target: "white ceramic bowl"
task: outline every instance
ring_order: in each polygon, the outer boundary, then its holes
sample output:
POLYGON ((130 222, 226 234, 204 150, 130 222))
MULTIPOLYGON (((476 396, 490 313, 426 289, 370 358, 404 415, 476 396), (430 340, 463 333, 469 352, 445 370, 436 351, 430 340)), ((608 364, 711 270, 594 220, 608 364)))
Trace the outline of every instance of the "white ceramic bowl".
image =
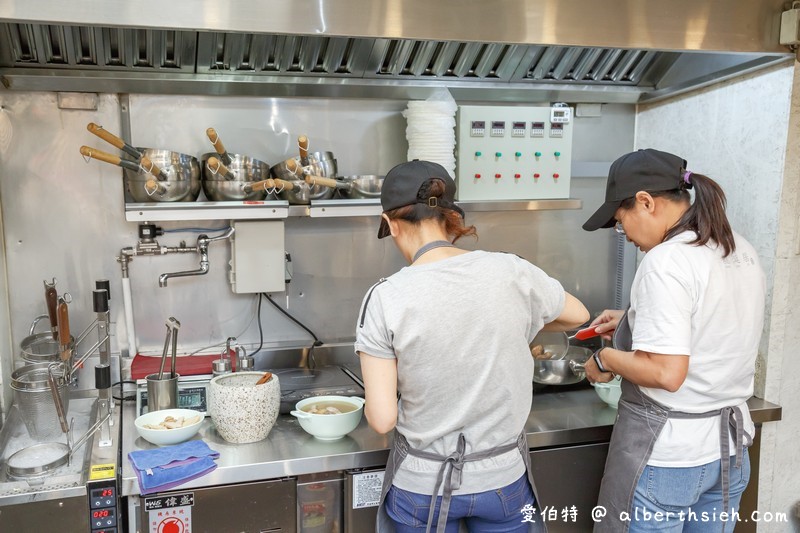
POLYGON ((166 409, 146 413, 135 419, 134 423, 139 436, 151 443, 162 446, 167 445, 174 445, 191 439, 199 430, 204 418, 203 414, 197 411, 186 409, 166 409), (188 420, 199 415, 199 420, 192 424, 177 428, 171 429, 151 429, 144 427, 147 424, 157 426, 168 416, 178 419, 183 418, 188 420))
POLYGON ((355 429, 360 423, 363 413, 364 399, 357 397, 335 396, 315 396, 297 402, 295 410, 291 411, 291 415, 297 418, 301 427, 308 433, 321 440, 334 440, 339 439, 355 429), (357 408, 352 411, 339 414, 314 414, 306 412, 302 409, 323 402, 341 402, 349 404, 357 408))
POLYGON ((280 388, 278 376, 274 374, 266 383, 255 385, 263 377, 264 372, 238 372, 220 375, 211 380, 209 386, 209 414, 223 440, 234 443, 248 443, 265 439, 275 423, 278 416, 280 404, 280 388))
POLYGON ((592 384, 599 397, 612 408, 617 409, 619 400, 621 395, 621 377, 616 377, 616 378, 607 383, 594 383, 592 384))

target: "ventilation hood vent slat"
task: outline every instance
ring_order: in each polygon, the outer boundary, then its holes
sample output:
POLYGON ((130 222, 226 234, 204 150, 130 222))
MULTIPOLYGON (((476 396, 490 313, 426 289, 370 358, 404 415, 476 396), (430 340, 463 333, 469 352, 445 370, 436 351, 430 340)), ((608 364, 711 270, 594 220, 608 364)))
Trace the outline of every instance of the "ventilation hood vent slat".
MULTIPOLYGON (((302 35, 93 26, 37 24, 0 22, 0 74, 6 88, 21 89, 20 79, 39 90, 97 90, 92 80, 104 79, 103 86, 111 90, 191 93, 192 88, 180 87, 166 73, 184 75, 203 94, 266 94, 244 88, 242 83, 258 82, 273 87, 268 93, 281 94, 278 83, 297 83, 304 78, 315 78, 316 94, 353 95, 357 97, 380 95, 380 83, 386 88, 385 94, 409 94, 403 90, 389 90, 389 85, 399 82, 432 89, 436 84, 465 91, 474 88, 474 97, 491 100, 494 94, 498 101, 513 101, 521 88, 538 87, 551 92, 550 99, 558 97, 552 87, 564 87, 564 94, 589 94, 601 84, 604 96, 587 96, 581 101, 642 101, 649 92, 661 99, 670 93, 670 86, 681 92, 713 83, 716 78, 731 78, 738 70, 749 71, 787 60, 791 55, 728 54, 696 51, 690 54, 675 51, 509 43, 302 35), (672 67, 687 54, 696 58, 682 63, 692 66, 684 74, 672 67), (338 78, 337 82, 325 83, 325 78, 338 78), (42 79, 30 84, 38 72, 42 79), (506 97, 496 92, 507 88, 506 97)), ((287 88, 289 94, 300 94, 287 88)))

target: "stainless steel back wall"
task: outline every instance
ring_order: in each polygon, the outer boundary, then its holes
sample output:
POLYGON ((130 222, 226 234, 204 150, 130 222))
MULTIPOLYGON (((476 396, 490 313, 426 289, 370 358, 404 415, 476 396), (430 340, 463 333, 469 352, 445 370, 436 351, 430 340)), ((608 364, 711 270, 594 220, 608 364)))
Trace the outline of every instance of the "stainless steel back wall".
MULTIPOLYGON (((77 150, 84 143, 113 153, 117 151, 85 130, 91 120, 118 134, 121 130, 119 102, 115 95, 100 94, 97 111, 60 110, 54 93, 0 93, 0 138, 9 142, 0 144, 0 186, 8 271, 10 320, 14 346, 19 346, 33 317, 45 311, 42 279, 59 278, 58 290, 72 292, 71 329, 78 332, 93 319, 91 296, 95 278, 112 280, 113 351, 126 350, 119 267, 114 258, 122 247, 135 245, 138 226, 125 221, 121 169, 95 161, 85 163, 77 150)), ((313 149, 334 151, 341 173, 383 173, 406 157, 405 121, 400 114, 405 105, 396 101, 360 100, 148 97, 131 96, 132 143, 199 155, 212 149, 204 134, 206 127, 215 126, 229 150, 264 158, 272 163, 295 152, 296 135, 308 134, 313 149)), ((301 321, 326 342, 351 340, 360 301, 370 284, 404 266, 391 240, 376 240, 378 217, 313 219, 289 217, 286 221, 286 246, 293 259, 294 277, 285 293, 271 295, 301 321)), ((190 352, 235 336, 249 345, 259 344, 255 296, 233 294, 227 281, 230 245, 218 242, 210 244, 210 271, 206 276, 175 279, 165 288, 158 288, 159 273, 198 268, 197 254, 135 258, 129 265, 139 349, 157 353, 163 344, 164 320, 172 314, 182 322, 179 339, 180 352, 190 352)), ((602 199, 604 177, 573 180, 573 197, 584 199, 584 210, 568 211, 469 213, 468 222, 478 225, 479 240, 464 245, 513 252, 528 258, 559 279, 595 312, 613 303, 615 250, 612 232, 584 233, 579 226, 602 199)), ((601 117, 576 119, 574 161, 610 161, 633 146, 634 112, 632 105, 606 105, 601 117)), ((261 303, 264 345, 308 343, 309 336, 266 302, 261 303)), ((157 239, 162 245, 194 244, 198 233, 169 233, 157 239)), ((225 227, 229 221, 163 223, 165 229, 225 227)))

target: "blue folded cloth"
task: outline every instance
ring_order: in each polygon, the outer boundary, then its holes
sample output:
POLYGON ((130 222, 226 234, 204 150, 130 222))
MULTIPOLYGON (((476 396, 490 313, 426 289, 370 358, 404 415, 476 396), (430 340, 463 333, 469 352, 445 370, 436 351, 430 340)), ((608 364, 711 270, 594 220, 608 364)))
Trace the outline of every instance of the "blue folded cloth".
POLYGON ((177 445, 162 447, 155 449, 134 451, 129 453, 128 457, 137 475, 141 494, 148 494, 168 490, 188 481, 199 477, 214 470, 217 466, 213 459, 219 458, 219 452, 213 451, 203 440, 192 440, 177 445))

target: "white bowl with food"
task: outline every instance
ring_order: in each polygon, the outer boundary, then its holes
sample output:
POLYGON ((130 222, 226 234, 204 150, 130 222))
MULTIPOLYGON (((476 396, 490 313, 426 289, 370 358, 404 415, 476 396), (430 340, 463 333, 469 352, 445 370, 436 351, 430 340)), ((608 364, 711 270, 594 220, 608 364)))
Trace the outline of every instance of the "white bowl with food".
POLYGON ((204 418, 202 413, 188 409, 164 409, 143 414, 133 421, 139 436, 151 443, 161 446, 178 444, 192 438, 199 430, 204 418))
POLYGON ((337 440, 354 430, 360 423, 363 413, 364 399, 359 397, 353 397, 329 395, 307 398, 298 402, 295 409, 290 414, 298 419, 300 426, 308 433, 321 440, 337 440))

